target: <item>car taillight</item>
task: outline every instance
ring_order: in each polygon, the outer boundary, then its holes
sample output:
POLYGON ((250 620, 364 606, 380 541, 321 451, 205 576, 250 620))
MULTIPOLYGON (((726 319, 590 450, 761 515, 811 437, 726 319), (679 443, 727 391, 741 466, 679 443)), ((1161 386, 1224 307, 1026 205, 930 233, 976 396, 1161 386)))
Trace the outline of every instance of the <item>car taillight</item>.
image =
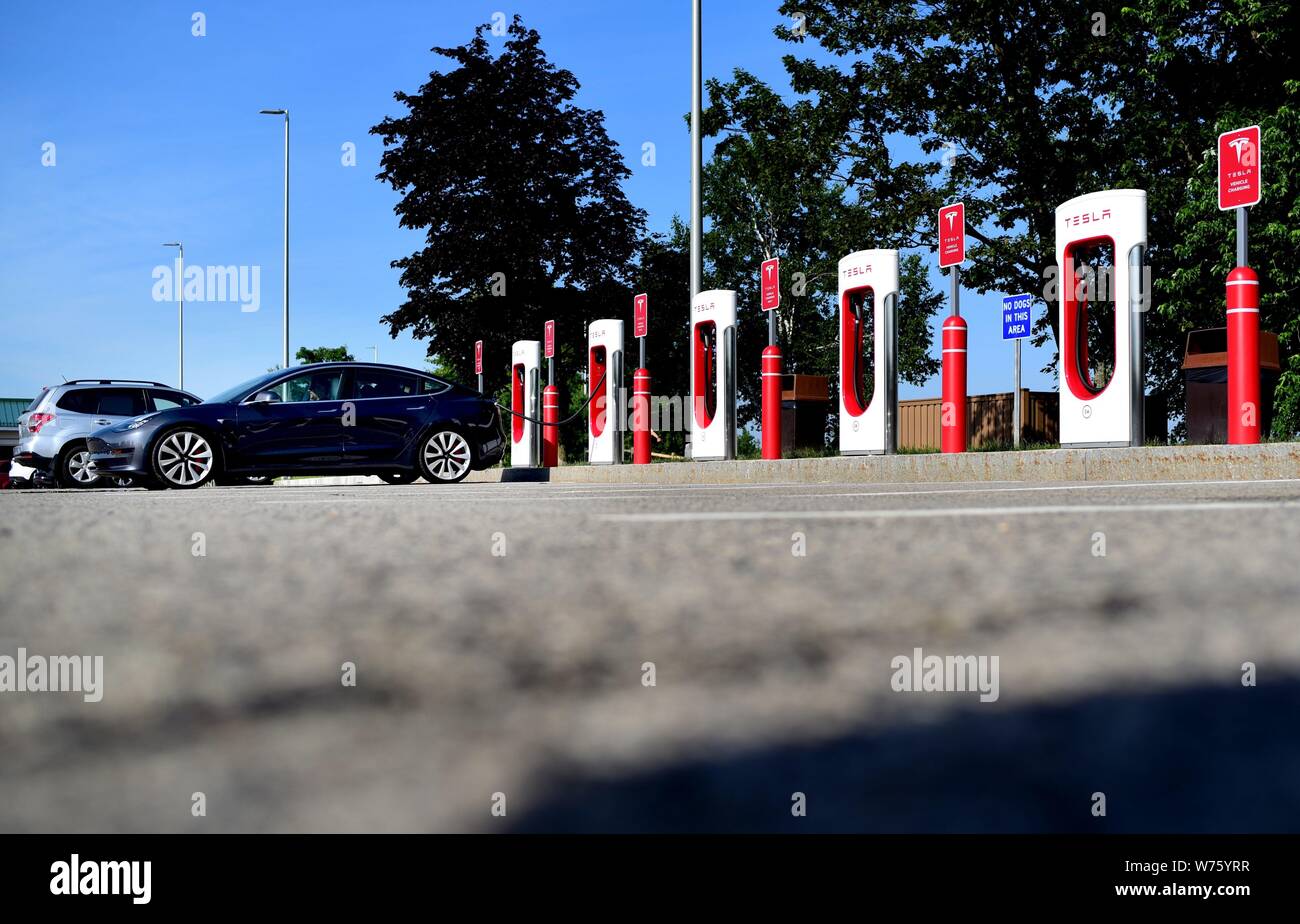
POLYGON ((30 433, 37 433, 44 424, 51 422, 55 419, 55 415, 48 413, 34 413, 28 416, 27 427, 30 433))

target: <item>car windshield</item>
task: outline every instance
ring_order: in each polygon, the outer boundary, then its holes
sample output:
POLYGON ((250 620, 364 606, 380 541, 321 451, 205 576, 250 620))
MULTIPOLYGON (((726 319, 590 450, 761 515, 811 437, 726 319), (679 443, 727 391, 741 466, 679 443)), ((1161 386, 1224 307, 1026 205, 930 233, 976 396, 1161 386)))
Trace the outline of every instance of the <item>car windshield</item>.
POLYGON ((227 403, 245 393, 253 391, 257 386, 265 382, 270 382, 281 374, 281 370, 276 370, 250 379, 238 385, 217 394, 208 399, 203 403, 227 403))

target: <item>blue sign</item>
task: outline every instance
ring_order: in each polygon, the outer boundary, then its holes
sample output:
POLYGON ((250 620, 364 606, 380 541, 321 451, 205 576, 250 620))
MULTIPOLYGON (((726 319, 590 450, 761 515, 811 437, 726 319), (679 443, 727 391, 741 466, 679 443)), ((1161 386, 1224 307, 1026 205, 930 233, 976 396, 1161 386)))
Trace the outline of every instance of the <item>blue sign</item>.
POLYGON ((1032 308, 1033 296, 1026 294, 1003 297, 1002 326, 1002 340, 1013 340, 1026 338, 1030 336, 1032 323, 1032 308))

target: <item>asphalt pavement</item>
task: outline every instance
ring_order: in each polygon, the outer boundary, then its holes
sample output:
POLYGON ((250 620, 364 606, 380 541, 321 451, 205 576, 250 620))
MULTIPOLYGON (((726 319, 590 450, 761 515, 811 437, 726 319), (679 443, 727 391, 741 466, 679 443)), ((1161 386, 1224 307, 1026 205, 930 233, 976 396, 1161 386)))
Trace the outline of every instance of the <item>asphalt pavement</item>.
POLYGON ((0 831, 1251 831, 1300 829, 1300 630, 1300 479, 1251 482, 643 485, 492 484, 0 492, 0 654, 103 656, 103 699, 89 703, 81 693, 0 692, 0 831), (996 682, 978 690, 905 691, 929 657, 972 656, 996 682))

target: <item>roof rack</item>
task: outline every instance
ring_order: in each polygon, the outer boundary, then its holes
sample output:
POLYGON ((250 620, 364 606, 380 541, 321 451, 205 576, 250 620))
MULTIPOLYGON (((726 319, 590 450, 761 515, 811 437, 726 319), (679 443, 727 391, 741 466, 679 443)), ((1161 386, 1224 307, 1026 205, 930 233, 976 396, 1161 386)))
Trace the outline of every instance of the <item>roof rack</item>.
POLYGON ((163 383, 154 381, 144 380, 112 379, 75 379, 67 381, 61 384, 98 384, 102 385, 121 384, 139 384, 156 386, 161 387, 172 387, 163 383))

